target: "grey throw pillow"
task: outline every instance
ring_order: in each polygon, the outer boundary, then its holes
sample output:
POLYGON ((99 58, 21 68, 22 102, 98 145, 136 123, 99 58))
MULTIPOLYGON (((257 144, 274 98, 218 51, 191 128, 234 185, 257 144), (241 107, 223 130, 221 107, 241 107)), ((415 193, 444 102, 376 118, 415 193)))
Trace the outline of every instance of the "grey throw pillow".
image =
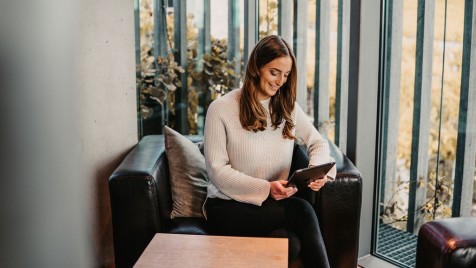
POLYGON ((200 151, 199 146, 169 127, 165 126, 164 129, 166 152, 168 158, 172 197, 173 201, 173 208, 171 214, 171 218, 180 217, 203 217, 202 206, 206 198, 208 182, 204 157, 200 151))

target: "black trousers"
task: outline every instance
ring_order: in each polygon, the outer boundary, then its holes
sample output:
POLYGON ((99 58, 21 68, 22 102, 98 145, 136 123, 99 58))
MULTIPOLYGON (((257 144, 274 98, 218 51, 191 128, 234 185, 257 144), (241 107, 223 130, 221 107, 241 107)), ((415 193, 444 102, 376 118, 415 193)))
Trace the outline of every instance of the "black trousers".
POLYGON ((265 237, 280 229, 284 229, 290 234, 295 234, 300 242, 300 250, 296 248, 296 243, 293 242, 293 237, 289 237, 289 262, 293 262, 297 249, 305 267, 315 268, 322 267, 329 267, 326 251, 319 227, 317 216, 309 202, 303 199, 296 197, 292 197, 277 201, 270 197, 259 206, 243 203, 233 200, 225 200, 217 198, 208 198, 205 205, 206 206, 208 223, 217 235, 265 237))

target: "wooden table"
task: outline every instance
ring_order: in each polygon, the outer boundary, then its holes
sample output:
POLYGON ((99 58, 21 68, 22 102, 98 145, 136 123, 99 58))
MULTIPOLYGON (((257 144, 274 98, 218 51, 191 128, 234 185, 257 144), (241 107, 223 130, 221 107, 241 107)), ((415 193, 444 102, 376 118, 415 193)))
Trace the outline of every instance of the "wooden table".
POLYGON ((250 267, 269 268, 287 267, 288 251, 288 243, 286 238, 263 238, 216 236, 194 235, 157 233, 147 247, 138 260, 134 267, 165 267, 169 268, 200 267, 250 267))

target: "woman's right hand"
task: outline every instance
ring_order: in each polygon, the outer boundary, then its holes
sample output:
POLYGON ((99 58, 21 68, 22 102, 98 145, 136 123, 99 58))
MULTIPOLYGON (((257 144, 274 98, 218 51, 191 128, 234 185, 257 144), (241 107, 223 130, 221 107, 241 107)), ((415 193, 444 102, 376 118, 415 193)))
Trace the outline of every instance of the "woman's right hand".
POLYGON ((270 186, 270 194, 273 199, 278 200, 284 199, 289 197, 293 195, 299 190, 295 187, 286 187, 284 186, 288 183, 287 182, 286 180, 278 180, 280 181, 275 181, 269 182, 270 186))

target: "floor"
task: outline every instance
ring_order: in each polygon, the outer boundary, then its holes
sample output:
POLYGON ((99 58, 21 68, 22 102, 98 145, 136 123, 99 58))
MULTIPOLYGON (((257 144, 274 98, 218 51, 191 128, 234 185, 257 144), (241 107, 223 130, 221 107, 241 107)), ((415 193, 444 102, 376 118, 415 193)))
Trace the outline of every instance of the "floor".
POLYGON ((417 237, 415 234, 404 231, 397 229, 385 224, 380 224, 379 226, 378 245, 377 252, 407 267, 414 267, 415 265, 416 255, 417 237))
POLYGON ((358 268, 396 268, 398 267, 378 258, 374 256, 370 255, 366 255, 358 260, 358 268))
MULTIPOLYGON (((378 240, 378 248, 377 250, 378 254, 382 255, 398 263, 400 263, 405 267, 414 267, 415 265, 416 252, 417 236, 411 233, 400 230, 384 224, 379 225, 378 240)), ((398 267, 379 258, 372 255, 367 255, 358 259, 358 268, 393 268, 398 267)))

